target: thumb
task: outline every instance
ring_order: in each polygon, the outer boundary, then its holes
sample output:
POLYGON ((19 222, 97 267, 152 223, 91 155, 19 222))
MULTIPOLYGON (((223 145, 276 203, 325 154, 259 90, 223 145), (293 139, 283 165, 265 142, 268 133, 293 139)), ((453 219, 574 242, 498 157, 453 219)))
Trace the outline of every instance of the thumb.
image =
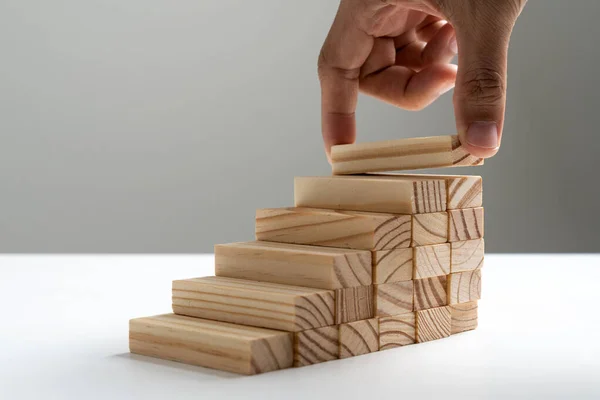
POLYGON ((505 110, 507 74, 507 55, 510 36, 517 15, 504 15, 498 10, 493 10, 486 16, 486 11, 479 7, 476 17, 458 19, 469 26, 455 25, 458 48, 458 70, 454 98, 454 105, 457 128, 462 145, 468 152, 477 157, 486 158, 493 156, 498 151, 501 141, 505 110))

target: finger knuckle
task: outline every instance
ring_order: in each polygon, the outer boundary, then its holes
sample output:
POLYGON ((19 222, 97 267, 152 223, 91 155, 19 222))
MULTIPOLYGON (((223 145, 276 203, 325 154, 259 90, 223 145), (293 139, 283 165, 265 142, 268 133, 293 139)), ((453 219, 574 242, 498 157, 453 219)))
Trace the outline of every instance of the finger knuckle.
POLYGON ((323 79, 324 74, 327 67, 327 58, 326 51, 322 48, 319 53, 318 59, 317 62, 317 68, 319 79, 323 79))
POLYGON ((402 107, 409 111, 421 111, 425 109, 429 103, 425 101, 420 99, 419 99, 410 104, 406 104, 402 107))
POLYGON ((413 112, 417 111, 421 111, 425 109, 430 103, 431 105, 432 100, 420 95, 410 95, 398 100, 394 105, 405 110, 413 112))
POLYGON ((322 81, 331 77, 334 76, 337 78, 345 80, 357 80, 360 75, 360 68, 345 68, 339 67, 330 61, 329 53, 325 49, 325 47, 323 47, 320 52, 317 63, 317 70, 319 79, 322 81))
POLYGON ((528 0, 496 0, 492 1, 470 0, 463 0, 459 1, 451 0, 432 0, 435 5, 442 11, 447 19, 454 22, 475 24, 483 22, 495 24, 496 23, 508 23, 508 21, 514 21, 519 15, 525 6, 528 0))
POLYGON ((527 0, 505 0, 507 1, 507 5, 509 9, 512 14, 512 16, 516 18, 521 12, 525 6, 527 0))
POLYGON ((505 83, 502 75, 494 69, 484 67, 470 68, 465 75, 462 90, 462 94, 468 101, 485 105, 494 105, 499 103, 503 100, 505 91, 505 83))
POLYGON ((410 106, 406 108, 409 111, 415 111, 413 112, 423 111, 426 107, 426 105, 422 104, 418 104, 416 105, 410 106))

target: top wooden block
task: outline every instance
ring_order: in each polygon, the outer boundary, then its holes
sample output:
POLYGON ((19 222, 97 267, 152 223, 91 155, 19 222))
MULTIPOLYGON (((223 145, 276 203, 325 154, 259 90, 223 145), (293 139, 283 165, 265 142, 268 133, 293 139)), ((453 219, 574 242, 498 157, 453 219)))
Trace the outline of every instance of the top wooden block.
POLYGON ((294 188, 295 203, 296 207, 304 207, 401 214, 413 214, 445 211, 447 199, 446 188, 446 181, 440 178, 432 179, 411 177, 363 175, 359 176, 303 177, 295 177, 294 188))
POLYGON ((437 136, 429 137, 391 140, 378 142, 341 145, 333 146, 331 150, 331 157, 334 174, 354 174, 374 172, 449 167, 483 165, 483 159, 471 156, 460 144, 458 136, 437 136))

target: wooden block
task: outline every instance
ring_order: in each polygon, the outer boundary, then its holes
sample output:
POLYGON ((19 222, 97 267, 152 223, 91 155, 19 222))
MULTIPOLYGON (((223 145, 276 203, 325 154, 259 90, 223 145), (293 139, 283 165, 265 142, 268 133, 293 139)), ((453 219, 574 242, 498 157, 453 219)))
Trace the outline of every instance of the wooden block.
POLYGON ((448 211, 449 217, 449 242, 453 242, 477 239, 484 237, 484 210, 481 206, 477 208, 474 208, 448 211))
POLYGON ((433 213, 413 215, 412 247, 446 243, 448 240, 448 213, 444 212, 440 212, 438 213, 433 213))
POLYGON ((476 329, 478 324, 478 306, 477 301, 472 301, 472 302, 450 305, 451 317, 451 334, 455 334, 476 329))
MULTIPOLYGON (((482 180, 481 176, 464 175, 445 175, 423 174, 366 174, 365 176, 376 179, 386 179, 405 180, 413 182, 416 181, 428 181, 441 179, 445 181, 446 191, 447 196, 446 201, 447 210, 453 209, 472 208, 483 206, 482 185, 482 180)), ((434 210, 424 212, 434 212, 434 210)))
POLYGON ((480 239, 472 240, 451 243, 451 273, 474 270, 482 268, 484 261, 484 238, 480 239))
POLYGON ((414 310, 422 310, 444 306, 448 304, 447 291, 447 276, 439 276, 435 277, 414 280, 414 310))
POLYGON ((248 375, 256 374, 291 367, 293 363, 293 339, 292 334, 284 332, 169 314, 133 319, 129 323, 129 346, 132 353, 248 375))
POLYGON ((377 318, 364 320, 343 324, 339 326, 340 356, 341 359, 365 354, 378 351, 379 347, 379 327, 377 318))
POLYGON ((416 319, 414 311, 402 315, 379 318, 379 350, 384 350, 412 344, 416 343, 416 319))
POLYGON ((456 273, 449 275, 449 281, 448 286, 449 290, 448 297, 448 304, 452 304, 465 303, 480 299, 481 297, 481 269, 476 270, 456 273))
POLYGON ((375 316, 391 316, 398 315, 413 311, 413 291, 414 281, 408 281, 374 285, 375 297, 375 316))
POLYGON ((372 281, 372 268, 371 255, 369 251, 289 244, 273 242, 248 242, 217 245, 215 247, 215 275, 221 276, 267 282, 309 287, 328 289, 370 285, 372 281))
POLYGON ((446 275, 450 274, 451 262, 451 245, 447 243, 443 244, 414 247, 414 279, 420 279, 437 276, 446 275))
POLYGON ((336 304, 335 308, 336 312, 335 324, 339 324, 372 318, 374 315, 373 292, 373 285, 368 286, 338 289, 335 292, 335 296, 336 304))
POLYGON ((339 358, 339 330, 337 326, 331 326, 294 333, 294 367, 298 367, 315 364, 327 361, 334 360, 339 358))
POLYGON ((482 165, 483 159, 474 157, 468 154, 460 144, 458 136, 437 136, 435 137, 427 137, 391 140, 371 143, 350 144, 333 146, 331 150, 332 165, 334 174, 355 174, 372 172, 402 170, 448 167, 482 165))
POLYGON ((385 250, 373 251, 372 256, 373 264, 372 268, 373 272, 373 283, 378 284, 397 282, 411 280, 413 277, 413 248, 407 248, 405 249, 385 250))
POLYGON ((369 250, 378 250, 410 247, 411 231, 411 216, 376 213, 341 211, 307 208, 282 208, 278 209, 266 209, 258 210, 256 214, 256 239, 268 241, 369 250))
POLYGON ((193 279, 173 281, 173 311, 177 314, 247 325, 290 331, 300 331, 334 324, 335 299, 333 291, 221 277, 206 277, 193 279))
POLYGON ((418 311, 416 311, 416 334, 417 342, 420 343, 444 338, 450 336, 451 332, 451 316, 450 307, 446 306, 418 311))
POLYGON ((448 176, 446 180, 447 186, 447 210, 482 207, 483 202, 483 193, 482 178, 479 176, 448 176))
POLYGON ((437 212, 446 210, 446 188, 445 181, 441 179, 434 180, 416 179, 373 178, 369 176, 333 176, 329 177, 295 177, 295 207, 307 207, 342 210, 408 214, 437 212))

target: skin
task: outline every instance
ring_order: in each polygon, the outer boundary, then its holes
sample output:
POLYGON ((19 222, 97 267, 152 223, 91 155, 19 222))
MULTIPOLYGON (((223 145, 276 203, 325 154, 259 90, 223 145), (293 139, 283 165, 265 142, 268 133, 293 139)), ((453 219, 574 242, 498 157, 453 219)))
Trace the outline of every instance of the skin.
POLYGON ((318 67, 322 98, 322 132, 327 156, 332 145, 354 143, 356 136, 355 113, 359 91, 401 108, 409 110, 420 110, 454 87, 454 105, 457 131, 464 147, 474 156, 488 158, 496 154, 500 146, 505 112, 507 71, 507 51, 513 27, 527 0, 341 0, 337 14, 319 55, 318 67), (458 66, 450 63, 458 53, 458 66))

